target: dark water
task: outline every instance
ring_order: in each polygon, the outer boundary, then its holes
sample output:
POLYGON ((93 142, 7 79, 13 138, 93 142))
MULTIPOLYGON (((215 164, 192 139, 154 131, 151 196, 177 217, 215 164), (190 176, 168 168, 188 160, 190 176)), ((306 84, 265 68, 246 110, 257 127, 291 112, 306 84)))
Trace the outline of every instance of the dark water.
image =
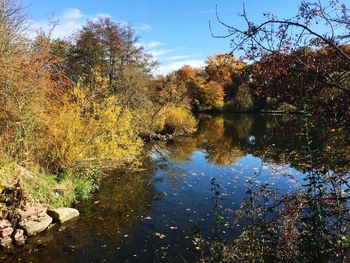
POLYGON ((204 256, 211 257, 212 262, 218 261, 208 252, 212 242, 219 240, 226 244, 235 239, 234 251, 244 262, 254 261, 319 262, 340 261, 347 258, 349 243, 349 216, 347 200, 350 151, 346 127, 318 126, 300 116, 246 115, 241 114, 228 116, 201 116, 198 131, 193 137, 179 138, 166 142, 158 142, 148 145, 140 171, 132 172, 115 171, 103 180, 99 191, 92 199, 78 205, 81 215, 79 219, 54 228, 29 240, 29 244, 15 255, 2 257, 3 262, 159 262, 197 262, 204 256), (192 242, 199 234, 207 242, 205 249, 192 242))

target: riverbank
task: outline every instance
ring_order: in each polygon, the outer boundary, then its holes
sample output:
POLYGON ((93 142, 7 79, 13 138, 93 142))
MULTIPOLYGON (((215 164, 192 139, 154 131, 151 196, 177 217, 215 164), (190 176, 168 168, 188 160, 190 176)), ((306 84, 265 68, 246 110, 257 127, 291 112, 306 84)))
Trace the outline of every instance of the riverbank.
MULTIPOLYGON (((34 166, 30 169, 13 162, 3 160, 0 166, 0 222, 4 222, 0 226, 0 244, 5 250, 11 252, 13 245, 21 246, 25 244, 25 239, 29 236, 35 235, 51 227, 54 221, 46 212, 59 208, 75 207, 76 203, 89 199, 99 187, 101 177, 104 174, 100 168, 72 172, 66 171, 59 174, 50 174, 40 167, 34 166), (30 230, 20 225, 20 220, 30 220, 29 225, 36 225, 30 230), (2 225, 5 229, 10 226, 13 231, 8 231, 2 235, 2 225), (17 242, 17 235, 16 229, 21 231, 20 238, 22 240, 17 242)), ((181 136, 185 136, 185 134, 171 133, 173 134, 156 134, 142 139, 146 141, 162 140, 165 141, 181 136)), ((132 165, 127 163, 119 165, 119 169, 134 171, 138 170, 138 160, 132 165)))
POLYGON ((98 185, 98 172, 93 172, 86 174, 75 175, 67 173, 57 177, 58 176, 43 173, 37 170, 30 171, 24 167, 14 163, 4 165, 0 166, 0 176, 1 180, 0 189, 0 245, 7 251, 12 251, 14 244, 21 246, 25 244, 27 237, 35 235, 47 229, 53 224, 58 222, 62 223, 79 215, 79 212, 71 208, 66 208, 73 206, 78 201, 89 198, 93 191, 97 189, 98 185), (57 208, 61 209, 63 214, 59 216, 55 212, 57 208))

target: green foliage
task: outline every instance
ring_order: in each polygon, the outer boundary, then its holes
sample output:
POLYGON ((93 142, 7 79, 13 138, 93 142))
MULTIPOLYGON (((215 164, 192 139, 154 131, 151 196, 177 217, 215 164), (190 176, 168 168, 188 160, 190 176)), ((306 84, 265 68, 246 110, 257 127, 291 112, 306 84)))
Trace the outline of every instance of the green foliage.
POLYGON ((70 206, 74 202, 79 200, 88 199, 96 188, 98 183, 99 173, 95 171, 91 172, 79 173, 74 174, 66 171, 63 177, 58 177, 54 175, 46 175, 36 174, 37 177, 42 179, 40 180, 36 180, 36 184, 32 184, 23 182, 25 186, 25 190, 40 203, 45 203, 53 207, 70 206))
POLYGON ((246 85, 241 85, 238 89, 237 93, 234 98, 226 103, 225 104, 225 110, 228 111, 246 111, 253 110, 254 103, 248 86, 246 85))
POLYGON ((78 199, 88 198, 98 180, 88 171, 119 167, 123 165, 134 166, 137 162, 143 147, 141 136, 159 132, 170 132, 182 134, 194 133, 197 123, 189 110, 189 102, 186 85, 179 75, 174 74, 161 81, 153 80, 151 73, 156 64, 145 50, 136 44, 137 38, 131 28, 114 22, 107 18, 88 22, 69 41, 53 40, 42 31, 35 39, 25 39, 20 32, 24 29, 25 20, 17 8, 13 9, 9 0, 0 8, 0 45, 4 47, 0 51, 0 140, 1 188, 20 178, 26 194, 39 202, 55 206, 68 205, 78 199), (5 170, 5 166, 10 167, 11 172, 5 170))
POLYGON ((67 66, 71 72, 70 77, 76 82, 80 80, 87 86, 94 85, 95 79, 93 73, 96 68, 100 68, 102 77, 108 78, 108 92, 115 95, 120 87, 116 81, 121 73, 127 68, 131 66, 140 70, 143 75, 148 75, 155 65, 150 56, 144 51, 143 47, 136 45, 137 39, 132 28, 115 22, 108 18, 100 18, 97 20, 90 20, 84 25, 82 29, 77 32, 70 46, 69 54, 69 58, 67 62, 67 66))
POLYGON ((92 192, 96 189, 99 176, 99 174, 97 171, 93 171, 93 172, 85 174, 80 174, 75 178, 74 185, 75 185, 74 192, 77 200, 84 199, 88 199, 91 195, 92 192))

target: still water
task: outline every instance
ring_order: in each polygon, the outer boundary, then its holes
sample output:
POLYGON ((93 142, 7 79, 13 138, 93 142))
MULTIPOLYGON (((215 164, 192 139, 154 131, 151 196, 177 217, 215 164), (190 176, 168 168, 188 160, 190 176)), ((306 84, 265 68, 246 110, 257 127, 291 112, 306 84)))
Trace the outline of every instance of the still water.
POLYGON ((346 128, 338 127, 319 126, 300 116, 238 114, 227 116, 200 115, 198 131, 192 137, 183 137, 168 141, 161 141, 147 144, 141 169, 134 171, 113 171, 102 180, 100 189, 91 199, 76 205, 82 214, 77 220, 51 229, 29 240, 25 248, 15 255, 3 256, 1 262, 159 262, 198 262, 205 259, 209 262, 216 262, 223 259, 221 246, 217 252, 213 247, 214 242, 225 244, 229 252, 228 262, 276 261, 297 262, 336 262, 347 258, 349 243, 349 216, 347 202, 350 150, 346 128), (198 244, 198 236, 202 242, 198 244))

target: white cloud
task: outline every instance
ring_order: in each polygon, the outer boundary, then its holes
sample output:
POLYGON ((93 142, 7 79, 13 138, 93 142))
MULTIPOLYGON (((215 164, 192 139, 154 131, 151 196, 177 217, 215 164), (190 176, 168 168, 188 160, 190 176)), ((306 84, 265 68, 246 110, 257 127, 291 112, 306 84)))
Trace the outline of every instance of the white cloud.
MULTIPOLYGON (((52 38, 66 38, 77 30, 80 29, 89 17, 89 16, 85 15, 78 9, 67 9, 60 15, 51 19, 53 21, 58 21, 52 33, 52 38)), ((34 37, 38 32, 43 31, 46 33, 48 33, 50 29, 50 21, 46 20, 42 20, 38 21, 32 20, 30 23, 28 30, 29 37, 34 37)), ((93 18, 95 17, 90 17, 93 18)))
POLYGON ((193 57, 192 55, 176 55, 174 56, 168 57, 163 60, 167 61, 171 61, 180 60, 187 59, 193 57))
POLYGON ((61 16, 62 19, 71 20, 78 20, 84 18, 84 16, 82 12, 78 9, 67 9, 61 16))
POLYGON ((168 49, 161 49, 157 50, 151 50, 147 52, 150 53, 153 57, 157 59, 158 58, 167 54, 175 51, 176 50, 168 49))
POLYGON ((155 48, 160 46, 164 46, 165 44, 161 42, 155 41, 151 41, 144 45, 145 48, 150 48, 148 49, 155 48))
MULTIPOLYGON (((52 33, 52 37, 57 38, 66 38, 79 29, 85 24, 88 19, 95 21, 100 17, 105 18, 112 18, 109 14, 103 13, 99 13, 92 15, 88 15, 84 14, 81 10, 74 8, 66 9, 63 13, 56 17, 53 17, 52 21, 59 21, 52 33)), ((50 29, 50 21, 46 20, 31 20, 27 33, 30 37, 34 37, 39 31, 43 31, 47 33, 50 29)), ((131 26, 137 31, 143 31, 150 30, 151 26, 146 23, 137 23, 131 26)), ((127 25, 127 23, 120 21, 115 21, 123 25, 127 25)))
POLYGON ((185 65, 189 65, 192 67, 196 68, 203 67, 205 63, 205 60, 201 60, 200 59, 196 60, 184 60, 170 63, 166 63, 159 66, 155 73, 157 75, 166 75, 174 71, 179 69, 185 65))
MULTIPOLYGON (((82 26, 83 23, 81 23, 78 21, 71 20, 67 20, 63 22, 60 21, 62 20, 54 20, 58 22, 53 29, 51 37, 56 38, 66 38, 82 26)), ((52 29, 50 25, 50 21, 30 21, 30 24, 27 33, 31 38, 35 37, 38 32, 42 31, 46 33, 47 33, 52 29)))
POLYGON ((149 41, 151 42, 143 43, 139 43, 141 42, 135 43, 136 46, 141 47, 142 47, 148 50, 156 48, 161 46, 165 46, 165 43, 157 41, 149 41))
POLYGON ((179 69, 185 65, 189 65, 193 67, 203 67, 205 60, 199 58, 201 54, 187 54, 189 55, 181 54, 177 54, 178 50, 184 48, 168 49, 166 44, 162 42, 154 40, 146 43, 137 43, 137 45, 146 49, 146 52, 152 55, 154 59, 160 62, 160 66, 155 70, 154 75, 166 75, 171 72, 179 69), (166 48, 159 48, 163 46, 166 48))

